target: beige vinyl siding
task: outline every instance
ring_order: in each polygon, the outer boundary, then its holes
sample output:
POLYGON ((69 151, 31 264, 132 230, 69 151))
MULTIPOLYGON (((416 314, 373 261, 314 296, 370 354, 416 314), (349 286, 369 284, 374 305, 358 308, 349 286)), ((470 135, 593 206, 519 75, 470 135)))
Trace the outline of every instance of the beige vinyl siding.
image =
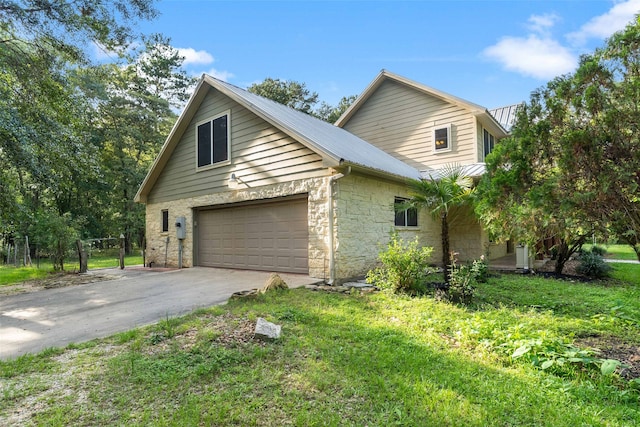
POLYGON ((327 170, 323 169, 321 157, 303 145, 218 91, 211 88, 190 123, 148 196, 149 202, 154 203, 204 195, 228 190, 227 181, 231 173, 235 173, 241 183, 241 188, 255 187, 298 179, 303 179, 327 175, 327 170), (229 123, 231 136, 230 147, 230 163, 205 170, 196 170, 195 150, 196 146, 195 124, 226 111, 230 111, 229 123))
POLYGON ((473 163, 477 161, 476 135, 477 129, 475 117, 466 109, 420 91, 396 82, 387 80, 379 87, 343 127, 348 131, 375 145, 390 154, 416 168, 436 167, 447 163, 456 162, 463 164, 473 163), (452 150, 444 153, 433 153, 433 129, 451 124, 452 142, 452 150))

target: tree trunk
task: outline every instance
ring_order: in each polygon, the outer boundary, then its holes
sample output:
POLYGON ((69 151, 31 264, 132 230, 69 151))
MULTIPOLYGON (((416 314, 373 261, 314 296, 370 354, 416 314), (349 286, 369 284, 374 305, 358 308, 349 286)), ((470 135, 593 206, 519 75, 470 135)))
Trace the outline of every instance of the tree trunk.
POLYGON ((442 258, 444 274, 444 279, 445 283, 448 283, 450 278, 450 265, 451 261, 450 256, 450 245, 449 240, 448 221, 447 214, 446 212, 441 215, 441 229, 442 251, 442 258))
POLYGON ((85 251, 83 250, 83 246, 81 240, 77 239, 76 242, 79 259, 79 272, 82 273, 86 273, 88 269, 87 255, 85 251))
POLYGON ((558 247, 557 257, 554 271, 556 275, 561 275, 564 268, 566 262, 569 258, 571 254, 569 252, 569 248, 566 242, 561 238, 558 247))

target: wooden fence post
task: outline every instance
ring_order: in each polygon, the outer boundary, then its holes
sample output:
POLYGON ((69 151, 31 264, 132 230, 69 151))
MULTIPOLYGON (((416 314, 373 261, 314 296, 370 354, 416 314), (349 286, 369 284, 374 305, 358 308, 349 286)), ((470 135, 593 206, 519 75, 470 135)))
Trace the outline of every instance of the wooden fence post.
POLYGON ((83 247, 82 242, 79 238, 76 242, 79 259, 80 269, 79 273, 86 273, 88 269, 87 253, 83 250, 83 247))
POLYGON ((120 236, 120 252, 119 257, 120 269, 124 269, 125 265, 124 266, 125 248, 125 237, 122 233, 120 236))

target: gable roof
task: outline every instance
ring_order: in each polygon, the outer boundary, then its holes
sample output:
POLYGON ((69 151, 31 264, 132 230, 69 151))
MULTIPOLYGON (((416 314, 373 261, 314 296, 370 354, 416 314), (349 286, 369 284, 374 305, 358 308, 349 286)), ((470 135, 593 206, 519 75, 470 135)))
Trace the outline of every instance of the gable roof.
POLYGON ((498 121, 505 130, 510 131, 517 117, 517 109, 523 104, 515 104, 492 109, 489 111, 494 118, 498 121))
POLYGON ((481 119, 492 128, 491 131, 502 133, 506 135, 508 133, 496 119, 485 107, 479 105, 447 93, 411 80, 383 69, 378 75, 342 115, 335 123, 336 126, 343 127, 349 120, 385 81, 392 81, 437 98, 449 103, 459 106, 467 110, 473 115, 481 119))
POLYGON ((420 177, 418 170, 408 165, 367 142, 343 129, 309 115, 255 94, 228 83, 204 74, 197 85, 185 108, 172 129, 161 150, 135 196, 136 202, 144 202, 163 169, 210 88, 217 90, 298 141, 321 156, 328 167, 349 166, 361 167, 376 172, 401 178, 412 178, 416 179, 420 177))

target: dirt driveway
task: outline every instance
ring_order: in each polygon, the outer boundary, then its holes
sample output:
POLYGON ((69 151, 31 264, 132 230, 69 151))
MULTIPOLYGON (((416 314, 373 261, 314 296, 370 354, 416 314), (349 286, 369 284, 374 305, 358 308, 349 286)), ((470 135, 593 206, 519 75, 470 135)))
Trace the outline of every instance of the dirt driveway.
MULTIPOLYGON (((234 292, 261 287, 269 276, 268 272, 244 271, 196 267, 181 270, 159 271, 137 268, 97 270, 91 273, 114 280, 104 280, 91 283, 0 296, 0 359, 14 358, 24 354, 37 352, 49 347, 58 347, 103 337, 144 325, 154 323, 166 317, 186 314, 194 309, 224 303, 234 292)), ((319 282, 305 275, 280 274, 290 287, 295 287, 319 282)))

